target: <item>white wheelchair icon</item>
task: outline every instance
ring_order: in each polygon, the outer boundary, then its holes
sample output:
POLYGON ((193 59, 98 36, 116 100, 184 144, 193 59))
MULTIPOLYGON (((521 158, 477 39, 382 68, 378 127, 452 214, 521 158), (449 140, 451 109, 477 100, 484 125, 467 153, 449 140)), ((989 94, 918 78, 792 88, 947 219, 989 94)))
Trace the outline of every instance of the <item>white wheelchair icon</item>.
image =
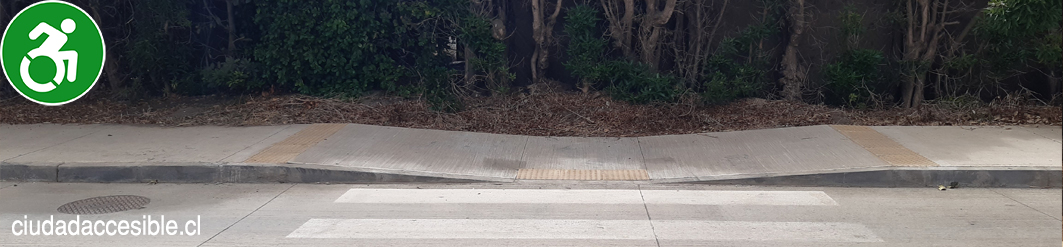
POLYGON ((62 32, 43 22, 34 28, 29 34, 30 40, 36 40, 43 34, 49 35, 41 45, 41 46, 28 52, 21 62, 20 73, 24 84, 32 90, 43 93, 54 90, 63 80, 65 75, 67 81, 74 82, 76 78, 78 53, 75 51, 59 51, 68 41, 67 34, 74 32, 76 25, 72 19, 65 19, 61 23, 62 32), (54 77, 51 82, 37 83, 31 78, 29 72, 30 60, 41 56, 48 57, 56 64, 56 72, 54 77))

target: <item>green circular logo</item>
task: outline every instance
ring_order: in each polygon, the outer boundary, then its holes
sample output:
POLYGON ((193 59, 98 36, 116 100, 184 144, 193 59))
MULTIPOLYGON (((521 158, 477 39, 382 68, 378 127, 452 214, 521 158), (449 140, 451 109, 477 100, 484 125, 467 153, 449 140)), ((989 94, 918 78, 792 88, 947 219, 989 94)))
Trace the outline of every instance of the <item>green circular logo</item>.
POLYGON ((101 75, 105 57, 105 47, 101 31, 93 19, 82 9, 72 4, 60 1, 44 1, 33 4, 19 12, 9 23, 0 42, 0 66, 11 84, 21 95, 30 100, 44 105, 55 106, 71 102, 85 95, 93 86, 101 75))

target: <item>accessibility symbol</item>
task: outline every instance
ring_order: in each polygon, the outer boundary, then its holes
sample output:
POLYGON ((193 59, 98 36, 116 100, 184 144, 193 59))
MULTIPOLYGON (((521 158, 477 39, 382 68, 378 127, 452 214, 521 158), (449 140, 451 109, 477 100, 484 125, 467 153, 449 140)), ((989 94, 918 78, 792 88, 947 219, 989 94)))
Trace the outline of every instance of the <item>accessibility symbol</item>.
POLYGON ((71 102, 85 95, 93 86, 101 75, 105 57, 105 46, 100 28, 86 12, 77 6, 61 1, 44 1, 33 4, 19 12, 8 25, 0 42, 0 65, 8 81, 21 95, 30 100, 44 105, 55 106, 71 102))

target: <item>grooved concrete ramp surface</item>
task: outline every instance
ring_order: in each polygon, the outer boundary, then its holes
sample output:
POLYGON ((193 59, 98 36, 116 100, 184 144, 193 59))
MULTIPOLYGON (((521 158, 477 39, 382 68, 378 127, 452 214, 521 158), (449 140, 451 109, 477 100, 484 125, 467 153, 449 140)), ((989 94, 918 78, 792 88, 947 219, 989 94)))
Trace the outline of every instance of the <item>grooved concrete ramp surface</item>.
POLYGON ((652 179, 667 179, 682 178, 713 179, 748 176, 765 176, 798 173, 820 172, 844 169, 890 166, 828 126, 811 126, 805 127, 682 135, 645 137, 639 138, 648 170, 652 179))
POLYGON ((328 165, 385 172, 400 172, 421 175, 447 176, 460 178, 471 177, 486 179, 512 179, 524 164, 520 159, 528 137, 523 136, 415 129, 349 124, 329 138, 296 157, 290 163, 328 165))
POLYGON ((1028 127, 977 127, 943 126, 914 127, 900 126, 883 126, 881 127, 871 127, 917 153, 943 166, 1019 166, 1060 167, 1063 162, 1063 145, 1059 142, 1061 134, 1059 127, 1032 128, 1028 127))

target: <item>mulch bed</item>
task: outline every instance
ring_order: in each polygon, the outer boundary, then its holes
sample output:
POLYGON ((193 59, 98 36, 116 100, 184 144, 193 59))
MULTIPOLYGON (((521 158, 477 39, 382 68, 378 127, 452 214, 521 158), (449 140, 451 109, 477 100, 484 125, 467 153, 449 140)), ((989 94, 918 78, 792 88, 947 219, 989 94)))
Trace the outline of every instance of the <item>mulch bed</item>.
POLYGON ((635 105, 613 100, 607 96, 566 92, 550 92, 537 94, 466 98, 464 111, 453 113, 432 112, 424 100, 375 95, 350 100, 332 99, 297 95, 232 97, 228 96, 165 97, 136 102, 118 101, 102 98, 89 98, 59 107, 39 106, 18 96, 7 95, 0 100, 0 123, 9 124, 53 123, 62 124, 139 124, 167 126, 185 126, 208 125, 241 126, 320 123, 352 123, 430 129, 541 136, 640 136, 744 130, 828 124, 880 125, 1062 125, 1063 117, 1060 107, 1020 103, 996 103, 961 106, 931 102, 917 109, 890 108, 869 110, 850 109, 778 100, 746 99, 724 105, 708 106, 691 103, 635 105))

